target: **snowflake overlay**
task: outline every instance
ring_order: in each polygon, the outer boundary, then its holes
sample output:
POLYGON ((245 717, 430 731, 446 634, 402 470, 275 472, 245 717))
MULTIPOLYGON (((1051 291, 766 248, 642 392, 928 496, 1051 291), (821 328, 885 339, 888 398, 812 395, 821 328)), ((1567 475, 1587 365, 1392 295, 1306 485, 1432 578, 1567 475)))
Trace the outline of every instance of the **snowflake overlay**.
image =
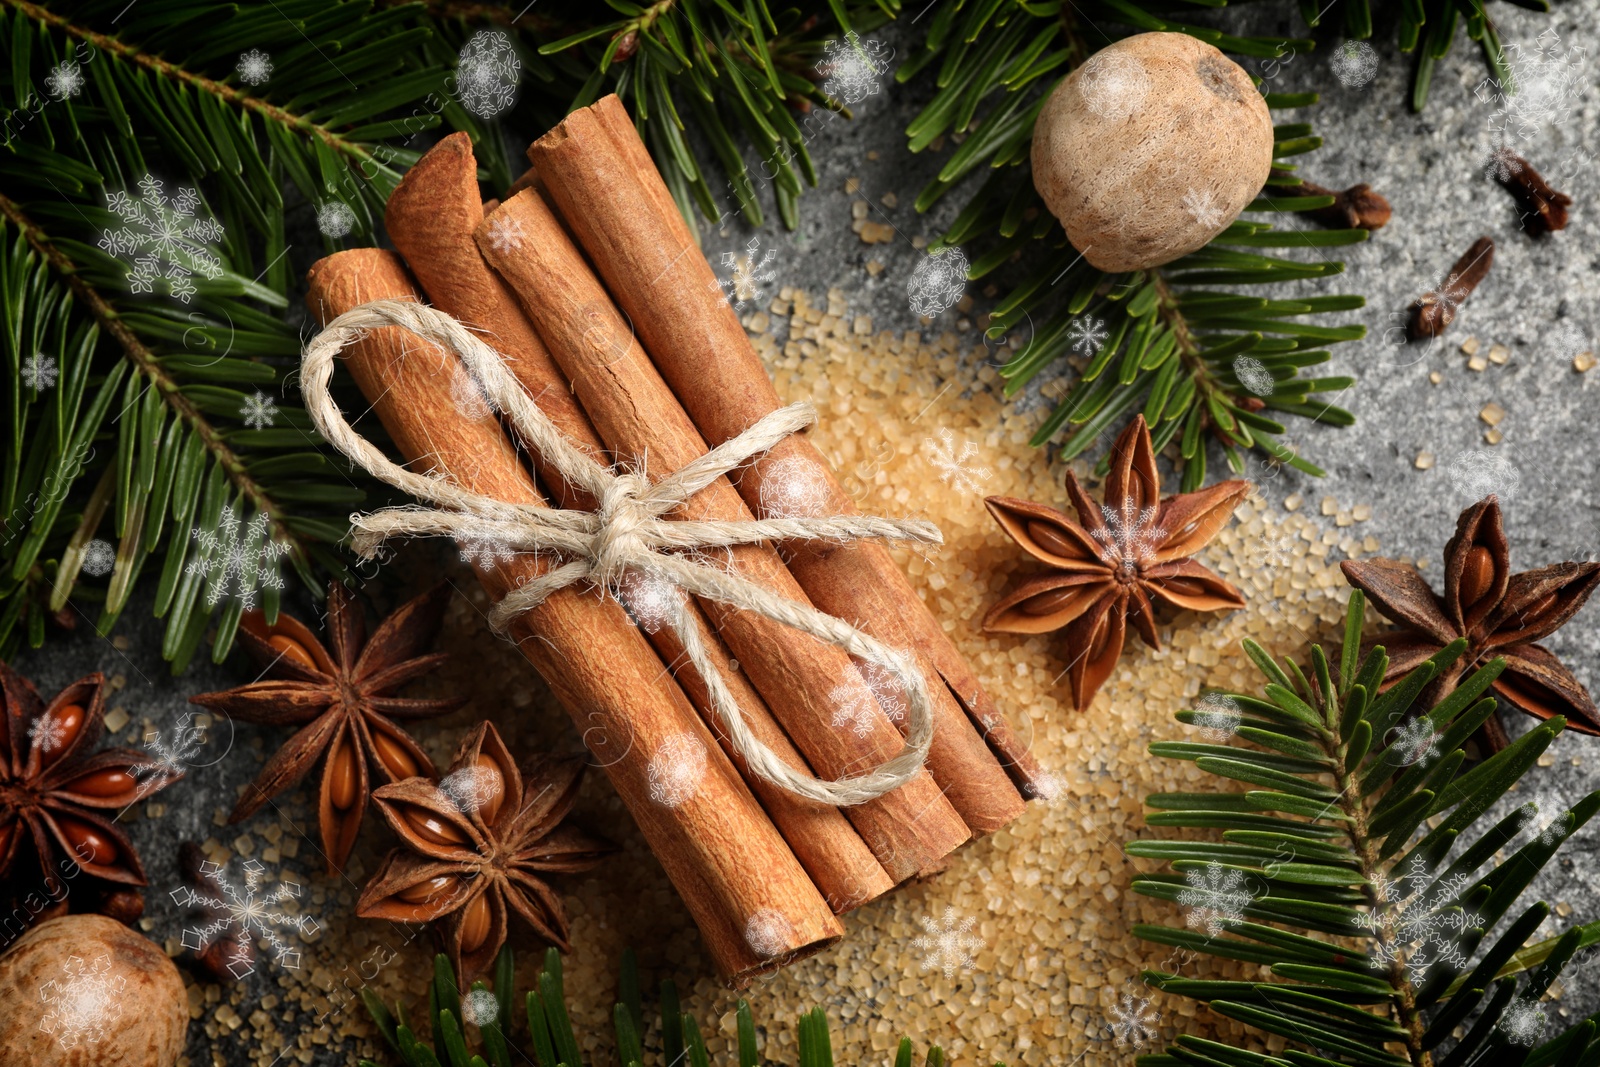
POLYGON ((82 571, 93 577, 99 577, 109 573, 115 565, 116 555, 115 549, 109 542, 98 538, 90 541, 85 550, 81 567, 82 571))
POLYGON ((456 80, 458 101, 468 110, 483 119, 493 118, 512 106, 521 72, 521 63, 507 34, 497 30, 482 30, 473 34, 459 54, 456 80))
POLYGON ((1187 910, 1186 923, 1192 929, 1203 929, 1208 937, 1217 937, 1244 918, 1244 911, 1255 897, 1245 883, 1244 872, 1224 867, 1213 860, 1204 870, 1194 869, 1184 873, 1188 887, 1178 893, 1177 902, 1187 910))
POLYGON ((649 634, 656 633, 676 616, 683 602, 680 590, 665 578, 635 570, 627 570, 613 595, 627 610, 639 627, 649 634))
POLYGON ((888 70, 893 58, 893 51, 883 42, 871 39, 863 40, 853 31, 847 31, 844 37, 825 42, 825 59, 816 70, 825 79, 821 87, 825 94, 846 105, 853 105, 881 91, 881 79, 888 70))
POLYGON ((827 513, 830 494, 826 478, 810 460, 797 456, 788 456, 771 463, 763 470, 759 490, 759 505, 762 518, 802 518, 819 516, 827 513))
POLYGON ((697 795, 706 769, 707 753, 704 744, 696 737, 686 732, 665 737, 647 764, 648 791, 652 800, 669 808, 679 807, 697 795))
POLYGON ((45 77, 46 90, 51 97, 57 100, 75 97, 81 92, 85 83, 81 68, 76 62, 64 61, 52 67, 51 73, 45 77))
POLYGON ((1115 121, 1126 119, 1141 108, 1150 90, 1150 78, 1142 62, 1124 53, 1102 51, 1091 57, 1074 75, 1079 93, 1089 110, 1100 118, 1115 121))
POLYGON ((932 317, 942 313, 960 301, 965 292, 969 262, 960 246, 948 246, 930 253, 918 263, 907 285, 907 291, 911 311, 919 316, 932 317))
POLYGON ((480 570, 486 572, 491 570, 499 563, 510 563, 515 557, 515 552, 503 538, 484 530, 474 534, 464 534, 457 537, 457 544, 461 561, 475 566, 480 570))
POLYGON ((1378 57, 1374 48, 1367 41, 1351 40, 1338 45, 1329 59, 1334 74, 1346 89, 1360 89, 1372 82, 1376 75, 1378 66, 1378 57))
POLYGON ((1232 367, 1235 376, 1244 387, 1254 395, 1263 397, 1271 395, 1275 388, 1275 380, 1272 374, 1261 361, 1250 356, 1241 354, 1233 360, 1232 367))
POLYGON ((1356 917, 1354 924, 1374 938, 1370 953, 1386 965, 1400 960, 1414 980, 1418 980, 1437 963, 1463 968, 1468 961, 1457 939, 1474 921, 1463 909, 1451 906, 1472 882, 1466 875, 1455 875, 1434 885, 1434 878, 1420 856, 1415 856, 1396 880, 1379 875, 1375 884, 1380 905, 1356 917))
POLYGON ((460 415, 469 420, 477 420, 487 418, 495 412, 496 408, 478 378, 464 364, 456 363, 451 373, 450 395, 453 406, 460 415))
POLYGON ((1274 534, 1264 534, 1252 540, 1247 552, 1246 565, 1255 570, 1271 569, 1276 570, 1290 568, 1295 557, 1295 541, 1292 537, 1274 534))
POLYGON ((197 724, 193 713, 185 713, 175 725, 170 738, 161 730, 154 728, 147 731, 144 737, 144 747, 152 754, 153 760, 129 769, 135 778, 142 778, 178 774, 193 763, 193 759, 208 741, 208 725, 204 722, 197 724))
POLYGON ((1520 484, 1521 478, 1519 469, 1501 454, 1483 450, 1471 450, 1458 453, 1449 464, 1448 475, 1456 491, 1476 502, 1492 494, 1504 500, 1514 495, 1520 484))
POLYGON ((110 975, 111 959, 107 953, 86 962, 81 956, 69 956, 61 966, 68 976, 64 979, 49 979, 38 988, 45 1011, 38 1028, 54 1038, 63 1051, 71 1049, 80 1043, 93 1044, 107 1038, 106 1019, 123 994, 126 981, 124 975, 110 975))
POLYGON ((796 936, 791 924, 780 912, 769 908, 761 908, 751 915, 745 926, 745 940, 752 950, 760 956, 768 958, 780 955, 788 949, 796 936))
POLYGON ((481 1028, 498 1022, 500 1011, 500 1004, 494 993, 486 989, 476 989, 467 993, 462 999, 461 1007, 463 1020, 481 1028))
POLYGON ((314 936, 320 928, 315 919, 306 915, 290 914, 279 907, 287 901, 301 897, 301 885, 291 881, 282 882, 269 892, 260 892, 266 877, 266 868, 260 861, 250 860, 243 863, 244 885, 238 886, 226 879, 223 868, 212 862, 201 863, 200 876, 213 880, 221 887, 222 898, 204 895, 186 887, 172 891, 172 897, 180 907, 196 907, 214 910, 220 914, 204 926, 184 929, 182 945, 198 954, 225 935, 234 949, 225 960, 228 971, 236 978, 242 978, 254 972, 254 963, 249 954, 249 942, 260 939, 266 942, 275 960, 287 969, 298 969, 300 953, 288 945, 278 931, 282 928, 294 929, 301 937, 314 936))
POLYGON ((48 711, 33 721, 29 728, 28 733, 30 740, 38 742, 42 754, 51 754, 63 748, 67 739, 66 722, 48 711))
POLYGON ((274 425, 278 412, 275 402, 269 395, 260 390, 256 390, 253 396, 246 399, 239 409, 239 413, 246 426, 255 429, 263 429, 274 425))
POLYGON ((1540 1009, 1537 1001, 1520 996, 1513 1000, 1501 1017, 1496 1027, 1510 1043, 1528 1048, 1537 1044, 1547 1028, 1548 1020, 1546 1013, 1540 1009))
POLYGON ((494 251, 503 253, 520 248, 526 234, 521 222, 504 212, 499 212, 490 220, 487 233, 494 251))
POLYGON ((1401 765, 1428 764, 1439 755, 1439 736, 1432 723, 1425 718, 1416 718, 1391 731, 1390 749, 1396 751, 1401 765))
POLYGON ((1103 544, 1116 549, 1123 560, 1140 560, 1152 552, 1166 539, 1166 531, 1153 523, 1158 509, 1153 505, 1135 511, 1130 507, 1120 510, 1102 504, 1101 511, 1105 526, 1092 532, 1092 536, 1103 544))
POLYGON ((871 732, 879 709, 871 690, 863 680, 852 672, 852 676, 829 691, 829 700, 834 707, 831 723, 837 729, 847 728, 858 737, 864 738, 871 732))
POLYGON ((1071 348, 1086 357, 1095 354, 1108 338, 1109 334, 1103 321, 1092 316, 1085 315, 1074 318, 1068 329, 1068 337, 1071 348))
POLYGON ((338 199, 330 199, 318 206, 316 218, 319 231, 329 238, 338 238, 349 234, 355 225, 356 219, 354 212, 348 205, 338 199))
POLYGON ((1133 990, 1131 986, 1108 1011, 1105 1026, 1112 1034, 1118 1047, 1142 1048, 1156 1038, 1160 1014, 1152 1009, 1150 999, 1139 995, 1133 990))
POLYGON ((37 392, 41 392, 51 388, 58 382, 59 370, 56 358, 35 351, 23 363, 20 369, 21 380, 25 386, 37 392))
POLYGON ((1546 345, 1561 360, 1568 361, 1586 351, 1594 351, 1591 341, 1584 329, 1571 319, 1562 319, 1548 332, 1546 345))
POLYGON ((1195 704, 1193 722, 1207 740, 1216 743, 1225 743, 1235 735, 1242 720, 1242 713, 1235 699, 1223 693, 1212 692, 1204 694, 1195 704))
POLYGON ((242 83, 253 86, 262 84, 269 80, 274 69, 269 55, 261 50, 253 48, 239 56, 236 70, 242 83))
POLYGON ((1208 230, 1218 229, 1223 223, 1223 213, 1211 190, 1197 190, 1190 187, 1182 198, 1181 205, 1199 226, 1208 230))
POLYGON ((1529 46, 1514 41, 1504 46, 1505 65, 1511 76, 1508 81, 1487 77, 1476 87, 1475 94, 1479 100, 1495 109, 1489 121, 1490 141, 1496 147, 1534 139, 1545 127, 1560 126, 1579 111, 1580 99, 1585 87, 1587 51, 1583 46, 1565 47, 1554 30, 1546 30, 1529 46))
POLYGON ((207 608, 215 608, 225 597, 236 596, 247 611, 255 607, 257 591, 262 588, 282 589, 283 581, 275 562, 289 552, 288 546, 276 542, 271 536, 265 515, 257 513, 242 529, 238 514, 230 508, 223 511, 216 530, 193 529, 192 534, 200 550, 197 556, 187 564, 186 573, 203 575, 207 583, 206 602, 207 608))
POLYGON ((498 772, 481 765, 474 764, 454 771, 444 777, 439 783, 439 789, 464 816, 479 810, 482 806, 501 792, 503 785, 498 772))
POLYGON ((931 438, 925 440, 929 461, 940 473, 941 480, 948 486, 962 493, 979 493, 991 474, 988 468, 976 465, 972 462, 978 454, 977 444, 963 440, 959 452, 955 448, 954 434, 947 427, 938 432, 938 442, 931 438))
POLYGON ((729 277, 708 283, 708 287, 721 293, 720 303, 724 306, 731 306, 736 312, 744 310, 748 304, 760 298, 763 285, 776 280, 776 271, 770 268, 777 254, 771 249, 762 252, 759 237, 752 237, 746 245, 744 255, 729 251, 721 253, 721 264, 730 270, 729 277))
POLYGON ((973 968, 976 963, 975 953, 985 948, 985 940, 972 932, 977 920, 971 917, 960 918, 954 907, 947 906, 939 920, 924 916, 917 920, 925 932, 912 940, 911 947, 922 954, 921 970, 940 970, 947 980, 952 979, 958 971, 973 968))
POLYGON ((197 219, 195 212, 201 201, 192 188, 181 188, 174 198, 167 198, 162 181, 147 175, 139 182, 141 196, 136 199, 124 192, 106 193, 107 207, 120 218, 119 227, 104 230, 97 246, 112 256, 125 261, 132 256, 132 269, 125 275, 133 293, 153 293, 156 281, 164 282, 168 294, 186 304, 197 291, 191 278, 195 272, 211 280, 222 276, 222 266, 207 246, 221 239, 224 228, 213 219, 197 219))

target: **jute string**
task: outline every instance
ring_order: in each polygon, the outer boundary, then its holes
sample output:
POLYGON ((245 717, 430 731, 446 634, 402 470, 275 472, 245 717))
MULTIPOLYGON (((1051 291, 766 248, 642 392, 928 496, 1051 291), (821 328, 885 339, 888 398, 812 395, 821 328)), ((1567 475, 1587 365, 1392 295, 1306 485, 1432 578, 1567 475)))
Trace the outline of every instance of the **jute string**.
MULTIPOLYGON (((942 544, 940 530, 929 522, 866 516, 789 517, 731 521, 677 521, 664 517, 702 489, 816 420, 810 404, 796 404, 773 412, 737 436, 651 485, 643 474, 607 468, 559 433, 503 364, 501 355, 456 319, 439 310, 411 301, 377 300, 340 315, 306 345, 302 363, 302 393, 316 429, 348 458, 379 479, 434 507, 403 507, 351 515, 353 550, 372 559, 389 538, 444 535, 555 556, 564 561, 513 589, 491 610, 490 622, 497 632, 559 590, 584 581, 625 600, 629 575, 670 588, 666 621, 709 691, 714 712, 730 743, 754 774, 796 795, 834 805, 855 805, 874 799, 912 780, 923 767, 934 731, 927 683, 911 658, 839 619, 778 595, 695 555, 703 550, 768 541, 876 538, 942 544), (399 327, 457 354, 498 411, 504 412, 526 443, 567 480, 600 503, 594 513, 515 504, 467 491, 445 476, 417 474, 399 467, 349 425, 328 392, 336 355, 371 329, 399 327), (907 732, 901 752, 868 771, 828 781, 795 770, 752 735, 706 648, 682 592, 754 613, 833 645, 890 673, 907 697, 907 732)), ((839 681, 866 706, 858 713, 875 714, 871 689, 857 677, 839 681)))

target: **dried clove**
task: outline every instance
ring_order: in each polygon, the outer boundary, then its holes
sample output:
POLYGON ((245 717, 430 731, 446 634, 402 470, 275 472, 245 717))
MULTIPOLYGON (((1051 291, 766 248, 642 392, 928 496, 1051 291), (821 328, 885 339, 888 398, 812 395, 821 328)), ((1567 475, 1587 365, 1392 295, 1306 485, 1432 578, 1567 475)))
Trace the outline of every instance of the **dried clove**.
POLYGON ((1489 236, 1479 238, 1453 266, 1438 288, 1423 295, 1413 306, 1408 332, 1412 340, 1437 337, 1448 327, 1467 298, 1486 277, 1493 260, 1494 244, 1489 236))
MULTIPOLYGON (((1321 224, 1333 228, 1360 228, 1370 230, 1382 228, 1391 219, 1392 209, 1386 198, 1375 192, 1367 182, 1355 185, 1341 192, 1300 179, 1296 185, 1276 186, 1281 195, 1301 197, 1310 196, 1333 196, 1336 202, 1324 207, 1298 212, 1321 224)), ((1276 168, 1272 172, 1273 178, 1287 178, 1292 176, 1291 172, 1276 168)))
POLYGON ((1548 183, 1528 161, 1504 146, 1495 150, 1491 158, 1489 168, 1496 181, 1513 194, 1523 209, 1520 219, 1521 228, 1532 237, 1564 229, 1568 220, 1567 208, 1573 203, 1571 197, 1552 188, 1548 183))

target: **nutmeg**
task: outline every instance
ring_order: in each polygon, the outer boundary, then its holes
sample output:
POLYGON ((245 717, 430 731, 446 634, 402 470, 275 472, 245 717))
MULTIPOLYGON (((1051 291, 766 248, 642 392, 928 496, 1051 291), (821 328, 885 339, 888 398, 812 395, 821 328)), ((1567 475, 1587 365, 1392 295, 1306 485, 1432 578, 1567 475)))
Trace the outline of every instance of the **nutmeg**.
POLYGON ((1106 272, 1121 272, 1161 265, 1201 248, 1229 225, 1263 188, 1272 165, 1273 129, 1268 107, 1245 71, 1211 45, 1181 33, 1152 32, 1127 37, 1097 52, 1058 85, 1038 115, 1032 145, 1033 180, 1039 193, 1086 261, 1106 272))
POLYGON ((31 1067, 173 1067, 183 1051, 189 1015, 187 993, 176 968, 159 946, 120 923, 100 915, 70 915, 43 922, 22 936, 0 961, 0 1064, 27 1064, 31 1067))

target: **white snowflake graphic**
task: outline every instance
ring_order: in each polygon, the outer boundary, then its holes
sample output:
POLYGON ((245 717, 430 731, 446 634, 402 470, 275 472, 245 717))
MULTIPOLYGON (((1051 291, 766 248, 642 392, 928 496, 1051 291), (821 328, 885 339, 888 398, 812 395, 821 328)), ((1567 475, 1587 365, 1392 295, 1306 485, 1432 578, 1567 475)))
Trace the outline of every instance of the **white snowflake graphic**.
POLYGON ((1428 764, 1439 755, 1439 735, 1427 718, 1415 718, 1391 730, 1389 746, 1397 753, 1401 765, 1428 764))
POLYGON ((1565 46, 1553 30, 1546 30, 1530 45, 1512 41, 1504 46, 1505 65, 1510 75, 1508 81, 1489 77, 1480 82, 1475 91, 1477 98, 1494 109, 1489 122, 1490 137, 1497 144, 1531 140, 1546 128, 1562 125, 1579 112, 1587 75, 1587 49, 1581 45, 1565 46))
POLYGON ((1180 201, 1181 205, 1199 226, 1208 230, 1217 229, 1223 225, 1223 213, 1212 191, 1189 188, 1180 201))
POLYGON ((745 940, 752 950, 760 956, 769 958, 785 952, 794 941, 795 935, 792 925, 782 913, 770 908, 761 908, 750 916, 745 927, 745 940))
POLYGON ((23 361, 20 371, 21 380, 25 386, 38 392, 42 392, 54 387, 58 380, 59 369, 56 357, 46 356, 42 353, 36 351, 23 361))
POLYGON ((668 736, 658 746, 648 762, 647 769, 648 790, 652 800, 669 808, 679 807, 697 795, 704 776, 707 758, 706 748, 699 738, 687 732, 668 736))
POLYGON ((1295 540, 1291 537, 1265 531, 1261 536, 1252 539, 1247 549, 1246 565, 1254 570, 1280 570, 1290 568, 1295 557, 1295 540))
POLYGON ((464 996, 461 1004, 463 1021, 481 1028, 499 1022, 500 1004, 494 993, 486 989, 473 989, 464 996))
POLYGON ((129 769, 135 778, 165 777, 181 773, 193 763, 194 759, 208 741, 208 716, 198 720, 193 713, 185 713, 174 725, 170 734, 158 728, 148 729, 143 738, 145 748, 154 758, 129 769))
POLYGON ((239 56, 236 70, 242 83, 253 86, 262 84, 269 80, 274 69, 269 55, 261 50, 253 48, 239 56))
POLYGON ((274 425, 278 412, 274 399, 258 388, 253 395, 245 400, 239 409, 239 413, 246 426, 255 429, 263 429, 274 425))
POLYGON ((213 219, 196 218, 196 210, 201 204, 197 193, 192 188, 180 188, 175 198, 167 198, 162 181, 147 175, 138 183, 141 195, 136 199, 123 192, 106 192, 107 207, 120 218, 119 226, 103 231, 97 247, 132 266, 126 277, 133 293, 154 293, 156 281, 163 282, 169 295, 186 304, 197 291, 191 278, 195 272, 211 280, 222 276, 222 266, 208 246, 221 239, 224 229, 213 219))
POLYGON ((985 947, 985 940, 972 932, 976 925, 976 918, 969 916, 962 919, 953 906, 947 906, 940 920, 925 916, 917 919, 924 932, 912 940, 911 947, 922 954, 921 970, 940 970, 948 981, 959 971, 973 968, 976 963, 975 954, 985 947))
POLYGON ((1509 183, 1515 175, 1521 173, 1524 165, 1521 159, 1511 147, 1503 144, 1496 144, 1488 150, 1483 161, 1483 169, 1486 175, 1502 183, 1509 183))
POLYGON ((328 199, 317 208, 316 219, 319 231, 330 238, 338 238, 349 234, 355 225, 356 219, 354 211, 344 202, 336 199, 328 199))
POLYGON ((761 297, 763 285, 776 280, 776 271, 770 267, 777 255, 773 249, 762 251, 759 237, 753 237, 747 242, 743 255, 731 251, 721 253, 720 259, 722 266, 729 269, 729 275, 707 284, 720 293, 722 306, 731 306, 736 312, 744 310, 747 305, 761 297))
POLYGON ((521 222, 505 212, 498 212, 490 220, 487 231, 491 244, 495 251, 503 253, 520 248, 526 234, 521 222))
POLYGON ((85 83, 81 68, 78 64, 69 60, 56 64, 45 78, 46 90, 52 98, 58 100, 75 97, 81 92, 85 83))
POLYGON ((28 730, 30 741, 37 742, 42 753, 48 755, 56 752, 63 748, 67 741, 68 723, 65 719, 47 711, 32 722, 28 730))
POLYGON ((888 71, 893 59, 893 50, 884 43, 873 39, 862 40, 854 31, 847 31, 844 37, 825 42, 825 59, 815 68, 823 78, 822 91, 835 100, 846 105, 853 105, 881 91, 881 79, 888 71))
POLYGON ((1130 983, 1129 987, 1107 1012, 1105 1027, 1113 1035, 1117 1047, 1143 1048, 1157 1037, 1157 1026, 1162 1016, 1151 1007, 1151 1000, 1135 992, 1130 983))
POLYGON ((1087 315, 1075 317, 1067 330, 1071 348, 1086 357, 1097 353, 1109 336, 1103 320, 1087 315))
POLYGON ((1211 692, 1202 695, 1194 707, 1193 725, 1201 730, 1202 736, 1213 743, 1223 743, 1235 736, 1242 720, 1242 713, 1235 699, 1223 693, 1211 692))
POLYGON ((939 471, 940 479, 947 485, 962 493, 979 493, 991 474, 989 469, 974 463, 979 451, 975 443, 963 440, 958 452, 952 431, 944 427, 938 433, 938 440, 931 438, 925 440, 928 461, 939 471))
POLYGON ((843 682, 829 691, 829 700, 834 709, 831 722, 835 729, 848 729, 858 737, 864 738, 871 732, 879 710, 870 687, 854 672, 843 682))
POLYGON ((1105 525, 1091 532, 1095 539, 1116 550, 1124 561, 1143 559, 1155 550, 1166 538, 1166 531, 1154 523, 1158 509, 1154 504, 1137 510, 1129 503, 1120 510, 1107 505, 1100 506, 1105 525))
POLYGON ((479 380, 464 364, 456 363, 451 371, 450 392, 451 401, 457 412, 467 419, 474 420, 486 418, 495 412, 496 407, 479 380))
POLYGON ((289 547, 273 540, 265 514, 257 514, 241 527, 239 516, 232 507, 222 511, 216 530, 193 529, 192 534, 200 551, 186 566, 186 573, 203 575, 206 582, 206 606, 213 609, 226 597, 237 597, 246 610, 254 608, 258 590, 262 588, 282 589, 283 581, 275 562, 288 553, 289 547))
POLYGON ((1475 502, 1492 494, 1504 501, 1514 495, 1520 485, 1521 475, 1517 467, 1502 454, 1481 450, 1459 452, 1451 461, 1448 468, 1449 478, 1455 490, 1475 502))
POLYGON ((1360 89, 1372 82, 1376 75, 1378 66, 1378 57, 1374 48, 1364 40, 1347 40, 1336 47, 1330 58, 1330 65, 1337 79, 1346 89, 1360 89))
POLYGON ((649 634, 656 633, 676 616, 683 602, 681 591, 664 577, 629 569, 624 575, 616 592, 616 598, 624 605, 639 627, 649 634))
POLYGON ((918 316, 932 317, 941 314, 960 301, 965 292, 969 263, 965 254, 959 246, 947 246, 930 253, 918 263, 907 285, 907 292, 911 311, 918 316))
POLYGON ((827 479, 812 461, 798 456, 788 456, 768 464, 763 471, 759 491, 759 505, 762 518, 800 518, 821 516, 827 512, 830 495, 827 479))
POLYGON ((1189 870, 1184 874, 1188 887, 1178 893, 1177 902, 1187 910, 1186 923, 1192 929, 1203 929, 1208 937, 1217 937, 1244 918, 1244 912, 1255 897, 1246 885, 1244 872, 1225 867, 1213 860, 1202 870, 1189 870))
POLYGON ((493 569, 497 563, 507 563, 512 561, 516 555, 510 545, 502 538, 485 530, 475 534, 465 534, 457 537, 457 544, 461 561, 476 566, 479 570, 487 572, 493 569))
POLYGON ((1101 51, 1090 57, 1073 76, 1078 91, 1089 111, 1102 119, 1117 121, 1126 119, 1141 108, 1149 92, 1151 83, 1149 75, 1141 61, 1125 53, 1113 51, 1101 51))
POLYGON ((1575 320, 1569 318, 1560 320, 1548 332, 1544 347, 1555 354, 1557 358, 1563 361, 1569 361, 1584 352, 1592 352, 1594 347, 1588 334, 1575 320))
POLYGON ((98 538, 90 541, 85 550, 81 567, 84 573, 94 577, 99 577, 109 573, 115 565, 116 555, 115 549, 109 542, 98 538))
POLYGON ((1471 884, 1469 877, 1459 874, 1436 883, 1421 857, 1416 855, 1397 879, 1379 875, 1373 886, 1379 903, 1355 919, 1355 925, 1373 937, 1370 953, 1386 965, 1400 960, 1414 979, 1420 979, 1435 963, 1460 967, 1468 963, 1458 939, 1473 923, 1472 917, 1454 903, 1471 884))
POLYGON ((1247 355, 1241 354, 1233 359, 1232 368, 1235 376, 1243 387, 1256 396, 1266 397, 1272 394, 1276 386, 1275 380, 1270 370, 1259 360, 1247 355))
POLYGON ((456 95, 461 104, 478 117, 486 119, 495 117, 513 105, 521 70, 521 62, 507 33, 496 30, 482 30, 473 34, 459 53, 456 80, 456 95))
POLYGON ((292 914, 281 906, 301 896, 300 884, 285 880, 266 893, 260 888, 268 879, 265 866, 255 859, 243 863, 244 879, 242 887, 226 878, 224 868, 210 861, 201 864, 199 875, 220 885, 221 897, 208 895, 186 887, 171 891, 178 906, 206 909, 214 915, 204 925, 183 930, 182 945, 198 954, 224 937, 233 948, 225 964, 235 979, 254 973, 255 964, 249 949, 253 941, 265 941, 275 960, 287 969, 298 969, 300 952, 285 941, 279 930, 295 930, 302 938, 314 936, 320 928, 316 920, 308 915, 292 914))
POLYGON ((1519 995, 1514 999, 1502 1015, 1496 1026, 1510 1043, 1527 1048, 1537 1044, 1547 1028, 1548 1020, 1546 1013, 1541 1010, 1538 1002, 1519 995))
POLYGON ((474 764, 454 771, 444 777, 439 783, 438 789, 464 816, 475 812, 503 791, 503 781, 498 771, 482 765, 474 764))
POLYGON ((109 1036, 105 1023, 123 995, 126 983, 126 976, 109 974, 112 964, 109 954, 102 954, 88 961, 77 955, 69 956, 60 967, 68 975, 65 979, 51 978, 40 985, 39 992, 44 1011, 38 1027, 42 1032, 53 1037, 63 1050, 69 1050, 81 1043, 94 1044, 109 1036))

